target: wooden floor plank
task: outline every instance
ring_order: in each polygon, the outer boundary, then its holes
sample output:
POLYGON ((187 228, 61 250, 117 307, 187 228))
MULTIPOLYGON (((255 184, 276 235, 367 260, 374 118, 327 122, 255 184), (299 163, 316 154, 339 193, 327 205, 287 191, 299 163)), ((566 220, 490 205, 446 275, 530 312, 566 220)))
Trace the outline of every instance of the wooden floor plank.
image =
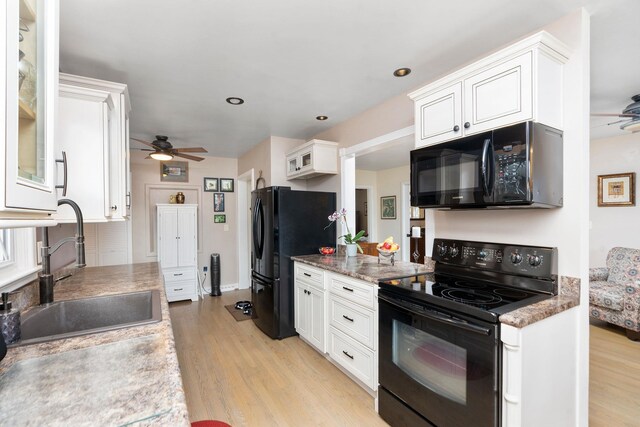
POLYGON ((640 360, 640 342, 635 342, 627 339, 623 329, 597 320, 591 320, 590 331, 590 352, 589 423, 590 427, 636 427, 640 426, 640 360))
MULTIPOLYGON (((387 426, 375 412, 373 398, 297 336, 279 341, 268 338, 249 320, 237 323, 223 306, 251 297, 248 291, 234 291, 215 298, 207 296, 197 303, 187 302, 171 303, 170 310, 178 355, 191 420, 218 419, 237 427, 256 426, 387 426)), ((591 427, 640 426, 640 342, 629 341, 621 328, 610 326, 603 322, 593 321, 590 327, 590 394, 589 419, 591 427)))
POLYGON ((297 337, 280 340, 272 340, 262 333, 250 320, 236 322, 223 306, 251 298, 247 290, 230 292, 214 298, 207 296, 199 302, 181 302, 169 304, 178 355, 191 420, 216 419, 224 421, 235 427, 248 426, 363 426, 388 426, 375 412, 373 398, 322 356, 297 337))

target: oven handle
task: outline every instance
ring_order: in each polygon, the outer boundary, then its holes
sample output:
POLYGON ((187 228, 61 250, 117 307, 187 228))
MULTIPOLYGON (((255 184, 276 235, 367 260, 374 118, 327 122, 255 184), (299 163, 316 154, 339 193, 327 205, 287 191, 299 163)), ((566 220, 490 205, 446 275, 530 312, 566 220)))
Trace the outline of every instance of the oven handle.
POLYGON ((406 306, 399 301, 395 299, 383 296, 384 295, 378 295, 379 299, 389 304, 411 313, 417 316, 425 317, 437 321, 459 328, 472 332, 488 336, 491 335, 491 329, 472 324, 460 319, 453 317, 446 317, 436 311, 424 309, 426 310, 423 312, 418 312, 406 306))

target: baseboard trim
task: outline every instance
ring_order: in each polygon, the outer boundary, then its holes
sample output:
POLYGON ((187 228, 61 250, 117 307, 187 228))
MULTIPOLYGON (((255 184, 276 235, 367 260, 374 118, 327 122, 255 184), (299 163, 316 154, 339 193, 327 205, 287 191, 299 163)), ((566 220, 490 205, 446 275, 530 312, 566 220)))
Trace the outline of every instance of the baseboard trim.
POLYGON ((227 292, 236 290, 240 287, 239 286, 236 282, 236 284, 231 284, 221 285, 220 288, 221 292, 227 292))

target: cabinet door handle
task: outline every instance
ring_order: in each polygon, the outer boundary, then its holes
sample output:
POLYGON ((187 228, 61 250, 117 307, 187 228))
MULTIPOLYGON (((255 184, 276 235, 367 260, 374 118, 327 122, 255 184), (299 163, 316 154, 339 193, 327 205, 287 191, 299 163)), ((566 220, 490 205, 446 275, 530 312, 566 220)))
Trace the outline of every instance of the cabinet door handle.
POLYGON ((465 122, 464 124, 464 128, 467 129, 471 126, 470 122, 465 122))
POLYGON ((343 354, 350 358, 352 361, 354 358, 354 356, 350 355, 348 352, 343 350, 343 352, 342 350, 343 354))
POLYGON ((354 322, 354 319, 349 317, 345 315, 342 316, 342 317, 347 320, 351 322, 354 322))
POLYGON ((343 286, 342 288, 347 291, 352 292, 354 292, 354 290, 350 288, 343 286))
POLYGON ((454 133, 455 132, 458 132, 460 129, 459 125, 455 125, 453 128, 454 133))
POLYGON ((67 159, 66 152, 62 150, 62 159, 56 159, 55 161, 58 163, 62 163, 63 165, 63 184, 61 185, 56 185, 55 188, 58 189, 62 189, 63 191, 61 196, 66 197, 67 189, 67 159))
POLYGON ((117 210, 117 205, 113 205, 115 206, 111 206, 112 211, 113 210, 117 210))
POLYGON ((126 207, 129 208, 131 207, 131 193, 129 192, 127 192, 126 199, 126 207))
POLYGON ((175 288, 172 290, 177 291, 181 291, 184 289, 182 288, 175 288))
POLYGON ((303 273, 304 275, 308 277, 312 277, 311 274, 305 273, 303 273))
POLYGON ((182 273, 175 273, 172 275, 177 276, 181 276, 184 274, 182 273))

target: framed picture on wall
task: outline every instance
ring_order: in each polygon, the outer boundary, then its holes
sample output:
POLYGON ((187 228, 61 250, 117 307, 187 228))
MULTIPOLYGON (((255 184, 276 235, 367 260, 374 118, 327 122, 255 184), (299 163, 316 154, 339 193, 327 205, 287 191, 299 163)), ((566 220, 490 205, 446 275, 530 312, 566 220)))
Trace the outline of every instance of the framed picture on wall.
POLYGON ((161 182, 188 182, 188 162, 176 161, 168 161, 160 163, 161 178, 161 182))
POLYGON ((219 191, 218 188, 218 178, 205 177, 204 180, 204 191, 207 192, 215 192, 219 191))
POLYGON ((224 214, 215 214, 214 217, 214 223, 226 223, 226 215, 224 214))
POLYGON ((229 178, 220 178, 220 191, 225 192, 234 192, 234 180, 229 178))
POLYGON ((381 219, 396 219, 396 196, 386 196, 381 198, 381 219))
POLYGON ((598 175, 598 207, 627 206, 635 206, 635 172, 604 175, 598 175))
POLYGON ((223 212, 225 211, 224 200, 224 193, 214 193, 214 212, 223 212))

